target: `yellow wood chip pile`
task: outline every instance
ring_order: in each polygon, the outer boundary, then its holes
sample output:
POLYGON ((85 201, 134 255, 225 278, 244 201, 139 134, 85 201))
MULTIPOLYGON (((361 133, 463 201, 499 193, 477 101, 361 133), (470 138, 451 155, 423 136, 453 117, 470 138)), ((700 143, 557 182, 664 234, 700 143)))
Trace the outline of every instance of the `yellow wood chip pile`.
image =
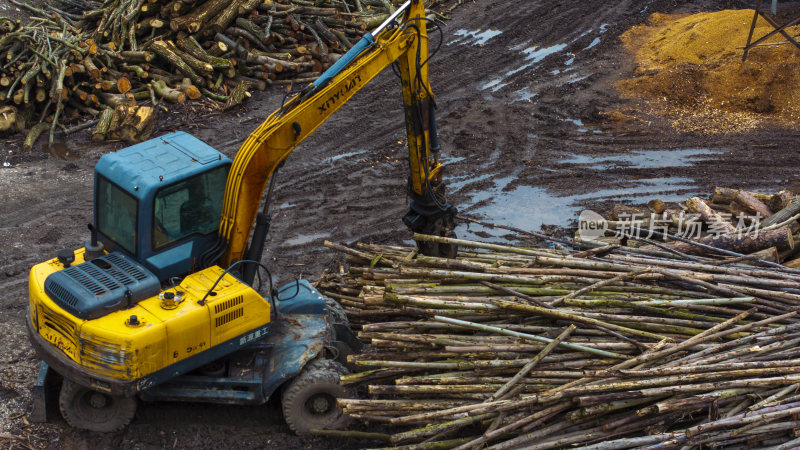
MULTIPOLYGON (((634 78, 621 81, 616 85, 623 97, 646 100, 656 111, 665 113, 678 128, 707 132, 739 131, 757 126, 765 120, 773 120, 786 125, 796 124, 800 119, 800 73, 797 68, 800 63, 800 50, 790 44, 760 47, 751 50, 746 63, 741 62, 742 50, 736 48, 745 45, 754 10, 726 10, 689 15, 652 14, 648 24, 636 26, 621 36, 626 48, 633 53, 637 67, 634 78)), ((754 35, 757 39, 773 29, 763 19, 759 19, 754 35)), ((782 36, 773 36, 767 43, 776 43, 783 40, 782 36)), ((790 35, 798 34, 800 27, 788 28, 790 35)))

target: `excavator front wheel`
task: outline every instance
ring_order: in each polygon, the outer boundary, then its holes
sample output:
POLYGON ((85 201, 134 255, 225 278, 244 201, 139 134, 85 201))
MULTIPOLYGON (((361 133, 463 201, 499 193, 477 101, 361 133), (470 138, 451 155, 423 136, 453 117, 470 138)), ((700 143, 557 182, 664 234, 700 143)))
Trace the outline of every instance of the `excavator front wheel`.
POLYGON ((299 435, 307 434, 311 429, 340 429, 347 423, 347 418, 337 404, 337 399, 346 396, 346 391, 339 383, 339 377, 348 373, 347 368, 332 360, 319 359, 309 363, 297 377, 289 383, 282 395, 282 407, 285 421, 292 431, 299 435))
POLYGON ((109 395, 84 387, 65 378, 62 385, 59 400, 59 406, 62 416, 71 427, 98 432, 114 432, 122 430, 131 422, 136 412, 137 402, 136 398, 130 398, 109 395))

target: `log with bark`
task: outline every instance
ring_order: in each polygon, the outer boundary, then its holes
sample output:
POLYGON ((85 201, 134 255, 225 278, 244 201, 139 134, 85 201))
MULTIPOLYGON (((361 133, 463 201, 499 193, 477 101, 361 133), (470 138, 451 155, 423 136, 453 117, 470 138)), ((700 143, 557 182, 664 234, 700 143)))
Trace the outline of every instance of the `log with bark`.
MULTIPOLYGON (((147 101, 148 83, 157 81, 159 94, 171 102, 182 102, 184 98, 172 93, 178 90, 191 100, 206 99, 205 105, 221 108, 235 104, 248 96, 232 91, 244 77, 251 78, 250 88, 264 89, 273 83, 307 82, 332 63, 366 31, 366 26, 385 16, 386 5, 364 8, 357 0, 347 0, 315 6, 301 0, 289 0, 279 3, 269 0, 199 1, 173 0, 147 0, 95 2, 87 0, 58 0, 48 3, 47 10, 12 0, 30 13, 30 23, 10 20, 0 21, 0 54, 5 55, 4 65, 0 68, 0 99, 16 108, 18 120, 9 120, 10 112, 0 124, 0 131, 30 130, 35 124, 50 123, 51 133, 67 127, 60 122, 75 120, 75 112, 97 115, 104 109, 126 104, 131 99, 122 95, 132 93, 137 101, 147 101), (193 87, 182 86, 183 78, 189 78, 193 87)), ((95 119, 83 117, 84 124, 95 119)))
POLYGON ((766 265, 787 262, 796 258, 797 251, 794 247, 795 234, 800 230, 800 206, 793 202, 794 194, 788 191, 781 191, 775 194, 768 194, 728 188, 715 187, 711 200, 707 201, 699 197, 690 198, 677 208, 659 201, 651 201, 648 205, 649 211, 615 204, 614 215, 621 220, 606 221, 607 235, 594 239, 595 244, 612 241, 638 247, 645 253, 683 255, 686 260, 698 256, 727 256, 725 264, 736 262, 747 264, 766 265), (620 215, 618 208, 625 213, 620 215), (768 251, 773 246, 775 251, 768 251))
MULTIPOLYGON (((794 239, 790 229, 787 227, 768 231, 736 232, 729 234, 710 234, 694 241, 717 248, 742 253, 754 253, 767 248, 774 247, 781 249, 794 249, 794 239)), ((679 252, 690 255, 705 255, 714 251, 683 242, 668 243, 668 247, 679 252)), ((641 248, 657 250, 659 247, 647 245, 641 248)))

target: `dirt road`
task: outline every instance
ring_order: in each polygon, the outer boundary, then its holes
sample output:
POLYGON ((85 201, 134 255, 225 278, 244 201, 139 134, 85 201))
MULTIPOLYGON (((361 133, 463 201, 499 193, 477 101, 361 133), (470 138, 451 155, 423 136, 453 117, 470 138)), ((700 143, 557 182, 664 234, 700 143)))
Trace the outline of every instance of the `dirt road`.
MULTIPOLYGON (((654 12, 688 12, 729 7, 725 1, 593 1, 475 0, 457 9, 445 28, 443 45, 431 62, 431 76, 439 108, 439 127, 452 200, 463 212, 537 231, 542 224, 568 225, 583 207, 608 207, 612 198, 641 203, 654 196, 674 200, 710 190, 715 185, 771 190, 794 186, 800 155, 795 149, 799 131, 769 128, 742 135, 705 136, 673 133, 666 121, 637 112, 636 105, 621 104, 611 84, 634 69, 616 36, 654 12), (612 122, 598 113, 618 109, 636 119, 612 122)), ((0 445, 26 443, 39 447, 204 448, 236 447, 325 448, 347 444, 290 435, 276 406, 239 408, 198 405, 142 405, 133 424, 121 433, 102 435, 71 430, 61 421, 46 425, 28 424, 29 391, 39 365, 24 333, 27 272, 33 263, 55 256, 58 249, 79 247, 87 238, 86 225, 92 213, 92 167, 101 154, 123 144, 92 145, 84 131, 69 140, 70 160, 56 159, 37 149, 30 155, 19 155, 19 137, 4 141, 0 166, 0 243, 0 384, 0 445)), ((399 81, 387 70, 296 151, 279 175, 266 260, 277 277, 284 282, 300 276, 315 278, 325 267, 337 268, 337 260, 321 244, 323 240, 398 242, 409 238, 400 220, 406 208, 405 183, 407 169, 399 81)), ((276 90, 256 94, 242 110, 224 115, 189 106, 164 115, 158 134, 183 128, 232 155, 237 146, 221 144, 242 141, 268 113, 278 107, 283 93, 276 90)), ((501 239, 503 234, 461 225, 460 236, 501 239)))

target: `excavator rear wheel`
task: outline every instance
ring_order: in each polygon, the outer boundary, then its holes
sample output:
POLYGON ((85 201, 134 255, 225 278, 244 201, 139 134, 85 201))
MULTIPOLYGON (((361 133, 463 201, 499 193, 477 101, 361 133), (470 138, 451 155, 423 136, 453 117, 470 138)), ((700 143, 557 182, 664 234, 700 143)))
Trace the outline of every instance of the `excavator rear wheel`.
POLYGON ((63 417, 69 425, 75 428, 84 429, 97 432, 114 432, 122 430, 131 422, 136 412, 137 402, 136 398, 129 398, 105 394, 82 386, 64 377, 59 398, 59 408, 63 417))
POLYGON ((338 302, 330 297, 324 296, 324 300, 328 311, 328 315, 332 322, 344 325, 349 327, 349 320, 342 305, 338 302))
POLYGON ((299 435, 307 434, 311 429, 340 429, 347 423, 347 418, 337 404, 336 399, 346 396, 346 391, 339 383, 339 376, 349 372, 342 365, 334 361, 321 359, 310 362, 297 377, 291 381, 282 394, 282 407, 285 420, 290 429, 299 435))

